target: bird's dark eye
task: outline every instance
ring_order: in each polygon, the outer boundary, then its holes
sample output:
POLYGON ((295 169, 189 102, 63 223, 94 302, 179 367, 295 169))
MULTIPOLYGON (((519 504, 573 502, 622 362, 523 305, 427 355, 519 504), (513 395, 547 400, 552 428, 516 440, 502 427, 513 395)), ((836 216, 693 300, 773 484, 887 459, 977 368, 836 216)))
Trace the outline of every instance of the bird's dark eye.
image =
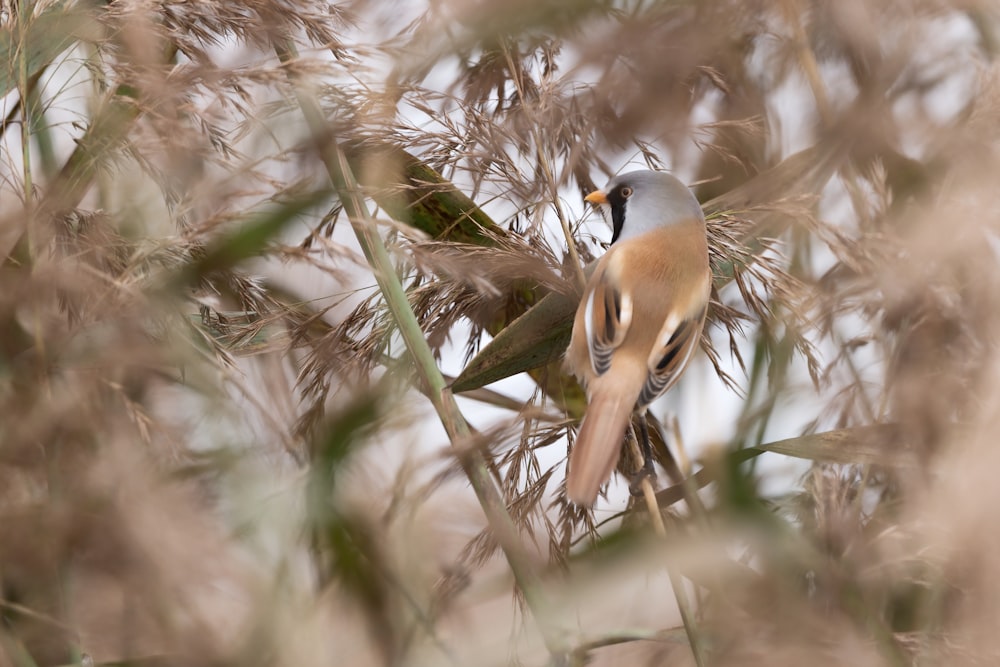
POLYGON ((624 198, 629 198, 633 193, 633 189, 625 185, 620 191, 621 196, 624 198))

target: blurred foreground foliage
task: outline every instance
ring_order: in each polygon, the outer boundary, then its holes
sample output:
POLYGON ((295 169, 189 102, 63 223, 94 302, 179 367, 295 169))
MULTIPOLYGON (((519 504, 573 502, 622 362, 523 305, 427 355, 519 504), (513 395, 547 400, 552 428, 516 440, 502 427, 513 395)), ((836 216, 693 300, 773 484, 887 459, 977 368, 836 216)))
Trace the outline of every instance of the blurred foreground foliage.
POLYGON ((0 5, 0 619, 0 665, 595 664, 834 665, 985 664, 1000 658, 995 469, 998 390, 995 174, 1000 173, 1000 72, 995 61, 1000 13, 992 3, 788 0, 455 2, 268 0, 240 3, 25 0, 0 5), (693 184, 708 213, 716 293, 697 369, 714 369, 720 381, 679 387, 695 399, 654 408, 666 540, 654 537, 646 511, 615 483, 593 513, 568 505, 561 491, 565 454, 585 405, 580 388, 560 367, 582 269, 607 236, 596 213, 585 216, 581 197, 628 162, 672 170, 693 184), (807 461, 777 481, 763 462, 807 461), (695 613, 682 630, 678 609, 689 596, 695 613))

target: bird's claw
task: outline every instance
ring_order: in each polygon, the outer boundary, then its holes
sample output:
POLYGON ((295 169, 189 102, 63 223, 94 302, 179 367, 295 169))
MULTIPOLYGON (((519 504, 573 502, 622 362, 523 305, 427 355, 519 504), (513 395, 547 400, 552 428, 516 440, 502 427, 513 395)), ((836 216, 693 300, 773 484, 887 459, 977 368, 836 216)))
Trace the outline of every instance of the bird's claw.
POLYGON ((629 487, 631 495, 635 496, 639 496, 643 495, 643 481, 649 479, 655 489, 656 477, 656 473, 651 460, 647 458, 644 463, 643 467, 632 476, 629 487))

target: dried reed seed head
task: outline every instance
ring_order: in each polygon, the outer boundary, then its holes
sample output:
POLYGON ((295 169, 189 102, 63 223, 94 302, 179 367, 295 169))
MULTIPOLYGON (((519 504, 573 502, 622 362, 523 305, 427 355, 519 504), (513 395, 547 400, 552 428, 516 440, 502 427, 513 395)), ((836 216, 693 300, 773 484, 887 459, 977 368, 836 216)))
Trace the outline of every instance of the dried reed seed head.
MULTIPOLYGON (((536 4, 519 13, 498 2, 464 8, 438 5, 384 41, 370 29, 381 6, 262 0, 250 3, 116 3, 92 10, 106 32, 67 59, 99 94, 101 104, 73 106, 79 87, 38 86, 50 123, 68 109, 75 120, 54 127, 75 140, 104 117, 122 129, 81 144, 101 150, 91 189, 68 217, 10 210, 28 193, 60 202, 57 170, 75 145, 58 146, 55 171, 34 158, 29 188, 16 148, 19 123, 3 125, 1 207, 11 232, 0 302, 0 407, 5 418, 0 454, 0 603, 5 635, 23 643, 35 662, 64 663, 80 648, 108 661, 126 650, 181 652, 184 664, 237 662, 249 634, 280 665, 322 663, 331 633, 355 648, 359 663, 398 662, 454 646, 507 645, 510 610, 482 612, 492 574, 508 579, 477 505, 461 505, 460 457, 438 451, 410 458, 410 447, 441 445, 441 435, 414 434, 407 408, 372 420, 330 477, 311 455, 353 393, 382 391, 396 400, 394 380, 410 378, 388 311, 373 285, 337 211, 305 231, 292 220, 257 256, 319 268, 338 295, 283 291, 241 265, 174 282, 216 240, 244 226, 249 211, 291 200, 327 178, 322 158, 335 140, 367 150, 388 144, 436 170, 499 222, 486 248, 398 233, 406 222, 383 226, 423 330, 440 355, 459 322, 475 322, 468 340, 451 341, 472 352, 493 315, 508 321, 526 305, 513 290, 525 281, 566 293, 565 240, 546 232, 556 212, 630 158, 693 173, 722 195, 775 165, 785 148, 781 91, 798 85, 819 119, 807 138, 839 149, 816 153, 709 222, 713 267, 720 285, 704 347, 719 373, 754 399, 733 441, 747 444, 768 425, 805 416, 818 428, 894 420, 902 427, 879 442, 885 450, 922 454, 912 470, 818 466, 777 516, 789 519, 778 539, 752 510, 768 498, 723 477, 711 521, 727 540, 745 545, 755 572, 726 568, 721 589, 706 577, 700 619, 722 639, 712 661, 733 664, 933 662, 964 665, 996 654, 993 537, 990 520, 996 321, 995 253, 996 75, 989 65, 970 81, 958 75, 980 58, 943 57, 931 68, 913 47, 964 39, 970 50, 992 48, 990 13, 950 3, 709 3, 608 6, 600 3, 536 4), (308 476, 340 487, 283 488, 265 501, 247 491, 249 462, 264 458, 264 478, 279 477, 286 450, 308 476), (280 517, 293 538, 253 536, 277 496, 317 502, 280 517), (311 84, 332 129, 318 138, 305 131, 294 94, 311 84), (825 405, 804 416, 781 402, 805 390, 794 373, 810 375, 825 405), (280 64, 271 48, 290 35, 321 49, 280 64), (944 81, 969 98, 965 112, 950 117, 937 107, 944 81), (212 429, 227 412, 241 415, 245 428, 212 429), (839 184, 817 202, 830 163, 839 184), (115 619, 133 618, 130 634, 115 619)), ((519 531, 535 544, 533 557, 566 566, 571 580, 602 516, 581 511, 559 495, 567 422, 551 422, 551 396, 539 389, 516 415, 461 445, 460 452, 483 451, 519 531)), ((360 176, 374 202, 394 194, 439 202, 451 186, 400 174, 400 163, 360 176)), ((675 511, 676 536, 703 563, 727 554, 675 511)), ((13 4, 3 16, 4 39, 14 39, 13 4)), ((631 570, 612 567, 608 575, 623 585, 631 570)), ((25 126, 42 147, 44 124, 25 126)), ((34 3, 37 18, 61 4, 34 3)), ((663 615, 640 619, 660 631, 663 615)), ((637 572, 653 581, 660 565, 637 572)), ((613 663, 613 648, 593 653, 613 663)))

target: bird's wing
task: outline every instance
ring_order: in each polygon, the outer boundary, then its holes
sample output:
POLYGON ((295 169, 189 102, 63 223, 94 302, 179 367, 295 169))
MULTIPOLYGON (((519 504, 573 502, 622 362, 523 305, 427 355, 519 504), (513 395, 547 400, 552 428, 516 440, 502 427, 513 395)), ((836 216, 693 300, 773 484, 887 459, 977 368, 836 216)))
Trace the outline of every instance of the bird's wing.
POLYGON ((609 369, 613 352, 621 344, 624 339, 632 320, 632 296, 612 279, 606 267, 601 265, 591 280, 584 298, 586 299, 584 318, 586 339, 592 368, 596 375, 602 375, 609 369))
POLYGON ((646 406, 661 395, 674 384, 683 371, 695 348, 704 324, 707 308, 707 301, 696 314, 683 318, 678 317, 674 312, 669 313, 648 359, 649 374, 637 401, 638 406, 646 406))

